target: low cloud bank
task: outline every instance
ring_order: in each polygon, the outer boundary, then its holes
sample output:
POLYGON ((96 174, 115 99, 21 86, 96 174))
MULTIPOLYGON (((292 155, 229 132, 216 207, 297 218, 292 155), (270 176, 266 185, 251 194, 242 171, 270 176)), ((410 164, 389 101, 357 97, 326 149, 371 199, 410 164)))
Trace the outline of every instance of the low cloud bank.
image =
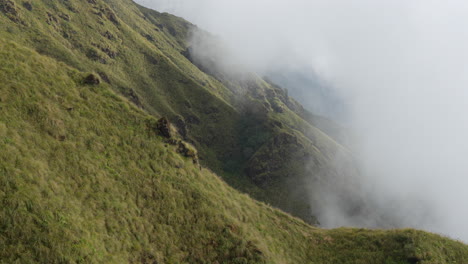
MULTIPOLYGON (((376 227, 383 221, 393 227, 415 227, 445 234, 451 237, 468 241, 468 89, 468 4, 462 1, 402 0, 389 1, 359 0, 355 1, 325 0, 304 1, 300 0, 239 0, 138 0, 140 4, 181 16, 216 35, 226 43, 230 56, 224 56, 229 65, 241 65, 259 73, 280 72, 313 76, 308 94, 307 82, 299 84, 289 81, 291 91, 299 90, 303 99, 314 103, 318 84, 324 84, 346 104, 346 122, 355 136, 353 147, 362 168, 362 178, 356 179, 365 191, 359 195, 370 201, 370 209, 366 213, 351 217, 342 213, 342 206, 334 203, 335 193, 322 193, 325 206, 320 218, 323 225, 328 227, 351 225, 376 227)), ((326 115, 339 103, 332 101, 318 108, 326 115)))

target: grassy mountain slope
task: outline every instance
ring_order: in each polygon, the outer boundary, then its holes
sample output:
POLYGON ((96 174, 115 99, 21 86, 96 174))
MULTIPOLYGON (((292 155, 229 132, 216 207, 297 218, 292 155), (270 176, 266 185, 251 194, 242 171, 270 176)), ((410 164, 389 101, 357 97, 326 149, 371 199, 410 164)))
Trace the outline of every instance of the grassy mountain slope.
POLYGON ((300 220, 251 199, 228 186, 214 174, 177 153, 176 148, 154 130, 155 119, 112 90, 109 84, 86 84, 89 73, 82 72, 52 58, 41 55, 30 49, 0 36, 0 263, 306 263, 463 263, 468 261, 468 246, 436 235, 413 230, 373 231, 358 229, 324 230, 309 226, 300 220))
MULTIPOLYGON (((315 126, 315 122, 306 117, 303 108, 289 97, 284 90, 269 83, 254 75, 241 82, 220 78, 214 73, 201 69, 189 60, 189 34, 196 27, 179 18, 144 8, 128 0, 65 0, 57 1, 35 0, 2 0, 0 7, 0 36, 17 42, 84 72, 95 72, 119 94, 154 116, 166 116, 175 124, 183 138, 198 148, 201 162, 221 176, 231 185, 255 197, 311 222, 315 222, 311 205, 317 202, 309 195, 311 187, 304 182, 309 175, 317 175, 317 182, 335 182, 357 173, 353 167, 337 170, 335 164, 336 155, 351 157, 345 148, 315 126), (278 151, 271 154, 272 145, 278 151)), ((344 200, 352 200, 344 194, 344 200)))

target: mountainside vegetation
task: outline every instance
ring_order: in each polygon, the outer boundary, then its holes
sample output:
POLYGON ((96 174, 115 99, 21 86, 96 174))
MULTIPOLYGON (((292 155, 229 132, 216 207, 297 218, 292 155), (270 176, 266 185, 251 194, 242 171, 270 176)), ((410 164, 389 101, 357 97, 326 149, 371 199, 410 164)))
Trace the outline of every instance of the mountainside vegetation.
MULTIPOLYGON (((144 8, 130 1, 103 0, 77 1, 3 1, 0 31, 5 39, 13 40, 83 72, 95 72, 118 93, 126 97, 136 105, 154 116, 165 116, 175 125, 183 138, 198 149, 201 163, 223 177, 229 184, 250 195, 300 217, 310 223, 316 223, 314 208, 310 208, 315 201, 303 181, 310 175, 324 175, 315 181, 335 182, 357 173, 352 166, 341 171, 336 170, 335 161, 337 154, 352 159, 345 148, 312 124, 313 117, 287 95, 287 91, 264 80, 252 73, 248 73, 240 80, 215 72, 213 68, 196 66, 191 60, 189 37, 195 26, 179 18, 144 8), (275 152, 270 151, 274 144, 275 152), (306 168, 305 163, 312 164, 306 168)), ((343 200, 352 201, 345 194, 343 200)))
POLYGON ((40 1, 0 0, 0 263, 332 263, 463 263, 468 261, 468 247, 462 243, 432 234, 414 230, 321 229, 307 224, 316 222, 313 205, 319 203, 304 184, 307 174, 323 186, 346 180, 346 176, 359 172, 351 165, 338 169, 333 164, 337 156, 352 163, 352 157, 340 140, 323 132, 332 126, 308 113, 281 88, 253 74, 242 80, 231 80, 196 63, 190 55, 189 33, 195 26, 179 18, 147 9, 127 0, 82 0, 40 1), (253 200, 250 195, 303 219, 298 219, 264 203, 253 200))

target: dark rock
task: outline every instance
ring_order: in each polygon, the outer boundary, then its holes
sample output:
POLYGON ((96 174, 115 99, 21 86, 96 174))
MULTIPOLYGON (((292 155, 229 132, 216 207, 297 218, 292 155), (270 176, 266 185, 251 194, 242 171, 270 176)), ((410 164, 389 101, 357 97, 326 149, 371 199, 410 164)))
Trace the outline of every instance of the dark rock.
POLYGON ((153 54, 144 53, 144 57, 148 63, 155 65, 157 65, 159 63, 157 59, 156 60, 156 56, 152 55, 153 54))
POLYGON ((415 264, 420 263, 421 259, 417 257, 410 257, 407 259, 408 263, 415 264))
POLYGON ((109 84, 111 84, 110 80, 108 76, 105 72, 98 72, 98 74, 103 81, 109 84))
POLYGON ((162 24, 156 24, 157 27, 162 30, 164 29, 164 25, 162 24))
POLYGON ((156 127, 157 131, 158 129, 159 134, 166 138, 172 138, 173 136, 172 130, 171 129, 171 125, 169 121, 166 117, 162 117, 162 118, 158 120, 156 127))
POLYGON ((105 15, 109 21, 110 21, 114 24, 116 25, 120 25, 120 24, 116 15, 111 9, 107 8, 101 10, 105 15))
POLYGON ((72 35, 71 37, 71 33, 70 35, 69 32, 64 31, 63 30, 62 35, 65 39, 71 39, 72 35))
POLYGON ((272 106, 273 110, 278 113, 282 113, 286 110, 284 110, 284 106, 279 102, 276 100, 274 100, 271 106, 272 106))
POLYGON ((116 40, 116 38, 111 32, 107 31, 102 34, 102 35, 108 39, 111 40, 116 40))
POLYGON ((101 47, 101 51, 102 51, 110 57, 110 58, 115 59, 117 57, 118 53, 115 51, 107 47, 103 47, 102 49, 101 47))
POLYGON ((62 19, 66 21, 70 21, 70 16, 68 14, 60 13, 57 15, 62 19))
POLYGON ((194 164, 198 164, 198 159, 196 150, 188 145, 187 143, 180 141, 178 143, 177 152, 188 158, 192 158, 194 164))
POLYGON ((188 130, 187 125, 183 117, 179 116, 178 115, 176 122, 175 120, 175 125, 177 128, 180 135, 185 139, 187 138, 188 130))
MULTIPOLYGON (((101 18, 106 19, 110 21, 115 25, 117 26, 121 24, 120 23, 116 15, 110 8, 106 7, 101 7, 95 6, 93 9, 93 13, 101 18)), ((104 24, 104 22, 102 21, 97 21, 101 24, 104 24)))
POLYGON ((18 9, 13 1, 9 0, 1 0, 0 3, 0 11, 4 13, 9 19, 16 23, 23 23, 20 16, 18 9))
POLYGON ((145 251, 140 254, 140 258, 139 263, 146 264, 158 264, 158 262, 156 258, 152 253, 145 251))
POLYGON ((132 89, 129 89, 125 94, 128 99, 133 103, 140 108, 144 107, 143 106, 141 102, 140 98, 136 92, 132 89))
POLYGON ((53 13, 47 12, 47 17, 46 22, 50 25, 57 23, 58 23, 58 19, 52 14, 53 13))
POLYGON ((112 12, 107 14, 108 15, 108 19, 113 23, 117 25, 119 25, 119 23, 117 19, 117 15, 116 17, 115 13, 112 12))
POLYGON ((92 73, 90 74, 83 80, 84 84, 93 85, 99 85, 101 82, 100 77, 95 74, 92 73))
POLYGON ((272 89, 266 89, 265 92, 266 96, 269 100, 273 100, 277 97, 276 92, 272 89))
POLYGON ((78 10, 74 7, 72 2, 68 0, 63 0, 65 1, 62 1, 66 8, 70 11, 74 13, 78 13, 78 10))
POLYGON ((32 11, 33 8, 31 3, 29 2, 23 2, 23 7, 29 11, 32 11))

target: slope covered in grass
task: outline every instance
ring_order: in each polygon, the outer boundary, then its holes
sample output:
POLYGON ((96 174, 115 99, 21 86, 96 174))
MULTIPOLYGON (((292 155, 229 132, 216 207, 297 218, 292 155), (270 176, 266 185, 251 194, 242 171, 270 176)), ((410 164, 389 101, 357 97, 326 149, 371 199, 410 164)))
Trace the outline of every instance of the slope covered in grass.
MULTIPOLYGON (((83 72, 96 72, 116 93, 125 97, 135 105, 154 116, 165 116, 176 126, 182 137, 198 149, 201 163, 215 172, 232 186, 260 200, 270 203, 311 223, 315 222, 314 214, 318 200, 311 194, 316 189, 324 189, 322 185, 335 185, 358 174, 353 165, 343 169, 337 168, 335 161, 338 155, 353 160, 347 149, 317 127, 324 123, 312 120, 300 105, 287 95, 286 91, 249 72, 241 81, 233 79, 191 61, 189 35, 196 27, 188 22, 174 16, 147 9, 127 0, 62 0, 58 1, 38 0, 5 0, 0 2, 0 36, 16 42, 83 72)), ((358 207, 353 200, 342 191, 343 200, 352 208, 358 207)))
POLYGON ((465 263, 468 259, 468 247, 460 243, 435 235, 413 230, 377 231, 353 229, 321 230, 263 204, 257 202, 229 187, 216 175, 177 153, 176 147, 170 144, 154 130, 155 119, 112 91, 108 84, 84 84, 88 73, 81 72, 51 58, 44 56, 0 37, 0 263, 343 263, 465 263))

